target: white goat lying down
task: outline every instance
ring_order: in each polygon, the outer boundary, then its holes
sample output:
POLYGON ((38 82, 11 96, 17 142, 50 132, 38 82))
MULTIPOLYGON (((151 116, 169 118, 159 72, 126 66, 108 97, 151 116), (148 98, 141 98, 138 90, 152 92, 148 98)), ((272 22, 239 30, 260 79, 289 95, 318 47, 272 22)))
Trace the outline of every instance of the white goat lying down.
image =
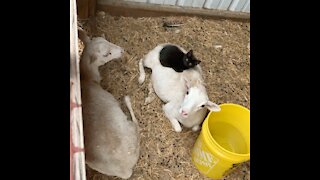
MULTIPOLYGON (((170 121, 173 127, 176 132, 181 132, 182 130, 179 122, 188 128, 192 128, 193 132, 200 129, 200 125, 204 119, 207 113, 207 109, 214 111, 220 111, 220 107, 216 104, 210 101, 209 99, 203 82, 201 69, 199 64, 192 68, 182 71, 184 72, 179 73, 170 68, 162 66, 159 60, 159 53, 164 46, 169 44, 161 44, 157 46, 142 58, 139 63, 139 69, 140 73, 139 82, 141 85, 145 79, 145 74, 144 67, 152 68, 151 80, 154 91, 162 101, 166 103, 163 107, 164 114, 170 121)), ((184 53, 188 52, 180 47, 180 48, 184 53)))
POLYGON ((85 48, 80 63, 82 95, 82 102, 84 125, 85 157, 87 165, 93 169, 110 176, 117 176, 124 179, 129 178, 132 174, 132 169, 137 162, 139 155, 138 123, 134 115, 131 105, 130 99, 127 95, 125 98, 125 102, 130 112, 133 121, 128 121, 127 116, 123 113, 117 100, 108 92, 99 85, 101 78, 99 74, 98 67, 116 58, 120 58, 123 52, 124 52, 122 48, 105 40, 104 38, 100 37, 94 38, 91 40, 81 31, 79 31, 79 37, 85 44, 85 48))

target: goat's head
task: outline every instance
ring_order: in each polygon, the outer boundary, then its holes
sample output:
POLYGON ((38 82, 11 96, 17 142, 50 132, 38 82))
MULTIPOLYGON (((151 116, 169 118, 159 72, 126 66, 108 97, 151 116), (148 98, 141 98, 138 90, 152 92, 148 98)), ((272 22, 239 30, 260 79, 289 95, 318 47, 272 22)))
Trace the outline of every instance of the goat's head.
POLYGON ((210 110, 211 111, 217 112, 221 110, 219 106, 219 105, 216 104, 209 100, 205 87, 199 81, 195 84, 197 85, 190 86, 190 85, 187 80, 186 82, 186 89, 185 95, 183 101, 179 110, 179 112, 182 116, 186 118, 191 114, 201 109, 206 108, 210 110))
POLYGON ((95 37, 97 38, 93 38, 90 42, 91 43, 87 45, 88 49, 87 48, 90 58, 90 64, 94 64, 95 65, 100 66, 114 59, 120 58, 122 55, 124 51, 123 48, 120 47, 112 43, 101 37, 95 37))

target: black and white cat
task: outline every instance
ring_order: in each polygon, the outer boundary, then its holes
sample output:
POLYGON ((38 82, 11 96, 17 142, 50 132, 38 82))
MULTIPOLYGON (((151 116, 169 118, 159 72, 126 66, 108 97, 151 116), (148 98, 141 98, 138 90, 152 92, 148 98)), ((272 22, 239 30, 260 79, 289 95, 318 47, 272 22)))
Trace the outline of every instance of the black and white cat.
POLYGON ((171 44, 164 45, 159 54, 159 59, 162 66, 167 67, 173 68, 176 72, 182 72, 187 69, 192 68, 199 64, 201 61, 196 58, 193 54, 193 50, 187 51, 189 52, 185 53, 180 49, 182 48, 172 44, 171 44))

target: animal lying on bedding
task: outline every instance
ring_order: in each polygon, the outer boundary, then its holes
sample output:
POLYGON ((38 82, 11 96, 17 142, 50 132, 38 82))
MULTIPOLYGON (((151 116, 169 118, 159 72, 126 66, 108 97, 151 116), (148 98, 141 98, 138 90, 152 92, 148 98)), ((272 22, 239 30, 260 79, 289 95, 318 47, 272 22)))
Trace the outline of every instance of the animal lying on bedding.
POLYGON ((121 57, 124 50, 120 47, 107 41, 101 37, 97 37, 90 40, 83 31, 79 31, 79 37, 84 42, 85 46, 80 63, 83 119, 86 164, 91 168, 101 173, 111 176, 116 176, 125 179, 131 177, 133 168, 138 161, 139 153, 138 123, 133 112, 131 105, 130 98, 125 96, 125 103, 129 110, 133 121, 128 121, 128 119, 121 109, 119 104, 112 94, 103 89, 100 85, 101 78, 98 69, 98 67, 114 59, 121 57))
POLYGON ((162 66, 159 59, 159 51, 167 44, 160 44, 148 53, 140 60, 139 65, 140 76, 139 77, 139 83, 142 84, 145 79, 145 74, 144 67, 148 67, 152 70, 151 79, 154 91, 161 100, 166 103, 163 107, 163 110, 166 116, 170 121, 173 127, 176 132, 181 132, 182 130, 180 123, 186 127, 196 131, 200 129, 200 125, 204 119, 207 113, 207 109, 215 112, 220 111, 220 107, 216 104, 209 100, 203 80, 201 68, 199 64, 192 68, 185 70, 180 73, 170 68, 162 66))

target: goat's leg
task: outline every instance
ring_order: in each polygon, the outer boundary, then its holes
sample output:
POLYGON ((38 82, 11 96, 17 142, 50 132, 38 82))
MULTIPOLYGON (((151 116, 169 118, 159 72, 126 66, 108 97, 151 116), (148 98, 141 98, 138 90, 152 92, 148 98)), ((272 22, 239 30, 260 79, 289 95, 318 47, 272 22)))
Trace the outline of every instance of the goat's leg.
POLYGON ((158 53, 154 51, 150 51, 149 53, 145 55, 142 59, 140 59, 139 63, 139 67, 140 75, 138 79, 139 84, 142 84, 145 80, 145 74, 144 67, 146 67, 152 69, 153 65, 154 67, 155 56, 156 58, 155 52, 156 54, 158 53))
POLYGON ((144 105, 146 105, 150 103, 154 100, 156 96, 152 85, 152 82, 149 82, 148 87, 148 95, 146 99, 145 100, 144 105))
POLYGON ((164 105, 163 106, 163 110, 165 114, 165 115, 170 121, 172 125, 172 126, 176 132, 181 132, 182 130, 182 128, 178 120, 172 115, 173 113, 172 114, 173 108, 172 103, 168 102, 170 103, 168 103, 164 105))
POLYGON ((145 75, 146 77, 144 67, 144 61, 143 63, 144 59, 143 57, 141 60, 140 58, 139 65, 139 70, 140 74, 138 80, 139 84, 142 84, 145 80, 145 75))
POLYGON ((192 131, 196 132, 197 131, 200 129, 200 125, 196 125, 192 127, 192 131))
POLYGON ((138 125, 138 122, 133 111, 130 97, 129 96, 125 96, 124 99, 124 101, 129 111, 133 122, 137 125, 138 125))

